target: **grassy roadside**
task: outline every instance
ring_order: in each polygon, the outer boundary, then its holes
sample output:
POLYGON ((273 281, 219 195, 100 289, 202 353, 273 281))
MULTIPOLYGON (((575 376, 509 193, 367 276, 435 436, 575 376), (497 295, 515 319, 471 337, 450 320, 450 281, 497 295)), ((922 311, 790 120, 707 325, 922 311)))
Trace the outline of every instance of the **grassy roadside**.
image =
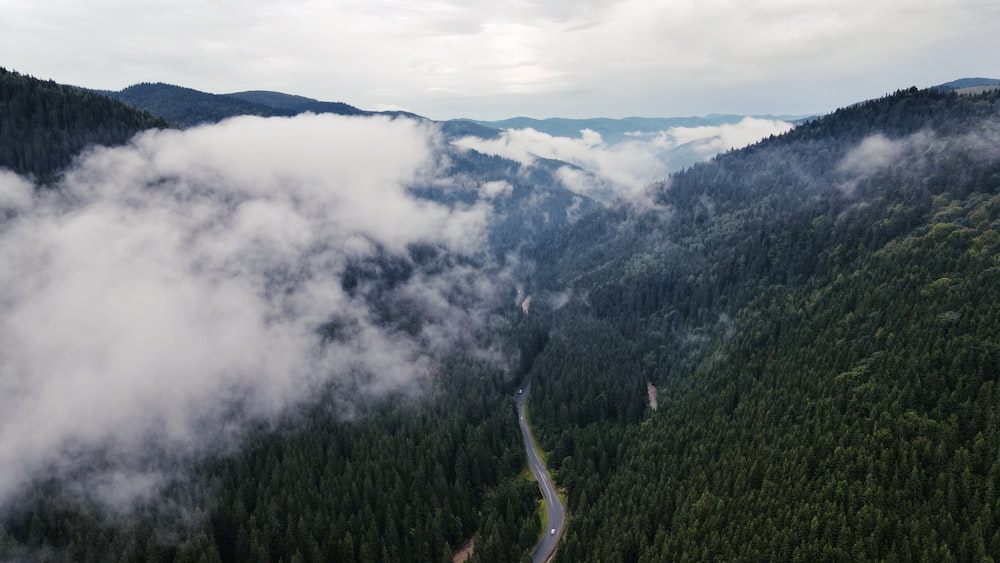
MULTIPOLYGON (((548 530, 547 526, 548 520, 548 508, 546 499, 543 497, 539 500, 538 509, 540 534, 536 542, 541 542, 548 530)), ((533 442, 537 447, 538 442, 535 438, 530 418, 527 402, 525 402, 523 411, 524 421, 529 433, 532 437, 533 442)), ((548 461, 548 453, 543 449, 535 447, 539 457, 548 470, 552 474, 548 461)), ((556 486, 556 493, 563 506, 568 506, 566 492, 556 486)), ((537 483, 530 466, 526 466, 524 471, 529 475, 531 479, 537 483)), ((555 485, 555 476, 553 473, 553 484, 555 485)))
MULTIPOLYGON (((530 415, 527 400, 525 400, 523 411, 525 423, 534 443, 537 445, 539 443, 534 434, 533 428, 531 424, 530 415)), ((539 457, 547 468, 549 467, 548 458, 548 452, 543 449, 536 447, 539 457)))
MULTIPOLYGON (((549 466, 548 459, 548 452, 542 449, 537 449, 540 458, 548 469, 555 485, 556 475, 549 466)), ((525 401, 524 408, 524 419, 529 432, 531 434, 535 444, 539 444, 535 438, 533 430, 531 425, 527 401, 525 401)), ((556 485, 556 494, 566 509, 568 514, 568 503, 566 491, 556 485)), ((541 501, 542 520, 541 520, 543 534, 547 518, 547 511, 544 497, 541 501)), ((531 471, 529 466, 524 470, 535 479, 531 471)))
MULTIPOLYGON (((539 535, 536 541, 536 544, 541 541, 545 534, 548 517, 547 503, 543 495, 538 502, 539 528, 539 535)), ((523 412, 525 425, 530 433, 535 444, 537 444, 537 440, 534 440, 534 434, 531 425, 527 401, 525 401, 523 412)), ((532 481, 538 482, 528 463, 524 470, 532 481)), ((536 448, 536 450, 545 465, 548 465, 546 452, 540 449, 536 448)))
POLYGON ((539 528, 540 532, 538 541, 540 541, 544 536, 546 532, 547 514, 547 502, 543 497, 539 502, 539 509, 540 521, 539 528))

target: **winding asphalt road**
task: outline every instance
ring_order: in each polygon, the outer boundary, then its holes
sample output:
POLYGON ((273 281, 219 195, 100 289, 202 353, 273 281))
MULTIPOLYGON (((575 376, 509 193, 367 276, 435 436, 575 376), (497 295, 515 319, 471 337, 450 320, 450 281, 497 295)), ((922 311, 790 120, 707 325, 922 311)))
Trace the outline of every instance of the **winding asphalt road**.
POLYGON ((555 487, 547 468, 539 456, 538 450, 524 417, 525 402, 530 388, 530 379, 527 379, 520 390, 517 399, 517 409, 519 417, 519 423, 524 440, 528 461, 532 471, 538 483, 547 507, 547 520, 540 540, 532 553, 532 562, 537 563, 544 563, 550 560, 554 553, 565 528, 565 508, 561 501, 556 493, 555 487))

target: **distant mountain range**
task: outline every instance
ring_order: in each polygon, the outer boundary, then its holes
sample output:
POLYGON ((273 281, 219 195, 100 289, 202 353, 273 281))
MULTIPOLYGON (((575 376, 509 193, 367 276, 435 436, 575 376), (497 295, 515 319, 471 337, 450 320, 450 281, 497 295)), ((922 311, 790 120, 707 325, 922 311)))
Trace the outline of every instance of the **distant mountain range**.
MULTIPOLYGON (((160 117, 173 124, 182 127, 215 122, 238 115, 289 116, 307 112, 346 115, 386 115, 425 119, 413 113, 398 111, 379 112, 361 109, 343 102, 330 102, 281 92, 258 90, 220 94, 208 93, 180 86, 162 83, 140 83, 118 91, 97 91, 104 95, 160 117)), ((460 118, 441 122, 448 137, 474 136, 493 139, 504 129, 532 129, 558 137, 581 138, 583 129, 600 133, 604 142, 611 144, 680 127, 710 127, 737 123, 747 117, 800 123, 816 116, 810 115, 770 115, 710 114, 705 116, 665 117, 590 118, 581 119, 516 117, 492 121, 460 118)), ((977 93, 1000 86, 1000 79, 982 78, 963 78, 935 86, 935 89, 964 93, 977 93)))
MULTIPOLYGON (((379 112, 366 110, 341 102, 322 101, 302 96, 270 91, 259 90, 221 94, 208 93, 180 86, 162 83, 140 83, 118 91, 99 91, 99 93, 160 117, 177 126, 184 127, 216 122, 239 115, 254 115, 266 117, 295 115, 306 112, 345 115, 388 115, 426 119, 413 113, 398 111, 379 112)), ((737 123, 749 116, 734 114, 711 114, 706 116, 672 117, 631 117, 619 119, 605 118, 572 119, 562 118, 537 119, 525 117, 517 117, 494 121, 457 119, 441 122, 445 133, 450 137, 473 136, 484 138, 495 138, 504 129, 531 129, 560 137, 580 138, 583 130, 588 129, 600 134, 604 142, 613 144, 645 135, 658 133, 676 127, 692 127, 715 126, 737 123)), ((799 115, 755 115, 750 117, 795 122, 811 117, 799 115)))
MULTIPOLYGON (((587 119, 515 117, 496 121, 456 119, 438 123, 446 138, 478 137, 484 139, 496 139, 505 130, 530 129, 556 137, 582 139, 584 130, 596 131, 605 145, 611 146, 628 141, 651 141, 667 133, 653 152, 667 171, 680 170, 716 154, 724 144, 712 128, 738 124, 747 117, 801 123, 813 117, 800 115, 765 115, 711 114, 706 116, 664 117, 592 118, 587 119), (677 138, 670 137, 669 131, 678 129, 705 128, 704 135, 691 138, 688 132, 677 138)), ((138 125, 127 127, 114 137, 93 137, 90 143, 121 143, 149 122, 142 119, 161 118, 160 126, 188 127, 217 122, 237 116, 286 117, 308 112, 355 116, 383 115, 391 117, 401 116, 423 120, 422 116, 402 111, 379 112, 362 109, 344 102, 323 101, 299 95, 261 90, 216 94, 165 83, 139 83, 117 91, 75 88, 46 81, 46 88, 63 88, 90 95, 92 105, 98 94, 139 110, 147 117, 129 117, 138 125)), ((19 172, 32 172, 39 178, 68 164, 71 156, 85 146, 72 143, 44 144, 49 147, 60 146, 67 149, 47 156, 30 155, 28 149, 13 149, 14 144, 8 143, 11 153, 0 160, 19 172)), ((1000 87, 1000 80, 985 78, 962 78, 933 88, 969 95, 1000 87)), ((12 82, 16 73, 6 76, 12 82)), ((74 133, 72 138, 84 138, 74 133)), ((31 146, 42 146, 36 142, 31 146)))
MULTIPOLYGON (((403 116, 415 119, 427 119, 418 115, 402 111, 379 112, 364 110, 346 103, 321 101, 307 97, 271 91, 249 91, 224 94, 214 94, 165 83, 141 83, 117 91, 101 91, 104 95, 160 117, 180 128, 215 122, 241 115, 253 115, 266 117, 291 116, 307 112, 357 116, 376 115, 403 116)), ((643 117, 574 119, 561 118, 537 119, 518 117, 497 121, 483 121, 460 119, 438 122, 446 138, 478 137, 484 139, 496 139, 503 130, 532 129, 556 137, 581 138, 583 129, 598 132, 604 145, 614 145, 627 141, 648 141, 675 128, 715 127, 738 124, 747 117, 794 122, 800 122, 808 116, 778 115, 750 116, 731 114, 713 114, 704 116, 647 118, 643 117)), ((655 152, 667 171, 679 170, 719 152, 718 133, 706 130, 703 136, 682 141, 667 139, 655 152)))
POLYGON ((323 102, 308 98, 275 92, 259 91, 240 92, 228 94, 214 94, 165 83, 140 83, 118 91, 99 91, 108 97, 161 117, 178 126, 187 127, 205 123, 213 123, 228 118, 241 115, 253 115, 266 117, 289 116, 307 112, 347 115, 366 115, 371 113, 344 103, 336 102, 323 102))
MULTIPOLYGON (((96 92, 136 108, 160 117, 177 126, 187 127, 208 123, 215 123, 228 118, 244 115, 252 115, 266 117, 287 117, 310 112, 355 116, 374 115, 403 116, 418 119, 427 119, 418 115, 401 111, 369 111, 341 102, 322 101, 302 96, 270 91, 249 91, 224 94, 214 94, 180 86, 163 83, 140 83, 118 91, 101 90, 96 92)), ((488 139, 499 134, 497 130, 462 120, 442 122, 442 129, 446 136, 453 137, 473 135, 488 139)))
MULTIPOLYGON (((266 117, 291 116, 308 112, 354 116, 381 115, 427 119, 418 115, 399 111, 379 112, 362 109, 343 102, 331 102, 280 92, 260 90, 216 94, 165 83, 139 83, 118 91, 86 89, 63 85, 4 70, 6 97, 57 95, 59 99, 80 99, 81 107, 92 107, 76 116, 48 117, 57 120, 39 131, 71 137, 73 142, 40 143, 15 134, 5 145, 11 153, 0 158, 0 164, 22 173, 32 173, 41 178, 68 164, 70 158, 88 144, 119 144, 142 128, 173 126, 182 128, 219 121, 241 115, 253 115, 266 117), (105 124, 86 134, 75 130, 80 127, 87 128, 88 115, 106 113, 110 108, 99 109, 106 97, 121 102, 125 106, 114 106, 122 120, 122 127, 112 134, 105 124), (46 155, 34 154, 30 147, 44 144, 51 150, 46 155), (130 115, 123 109, 127 106, 141 111, 130 115), (18 139, 23 140, 26 148, 14 149, 18 139), (54 145, 66 149, 51 152, 54 145)), ((577 119, 559 118, 538 119, 521 117, 492 121, 461 119, 438 122, 446 137, 452 139, 471 136, 486 139, 496 138, 506 129, 531 129, 557 137, 581 138, 583 129, 600 133, 602 142, 612 145, 629 140, 641 140, 674 128, 716 127, 736 124, 748 116, 733 114, 711 114, 707 116, 602 118, 577 119)), ((672 170, 680 169, 707 157, 700 145, 707 141, 699 139, 661 150, 659 157, 672 170)), ((968 94, 977 93, 1000 87, 1000 79, 982 78, 963 78, 938 85, 934 89, 968 94)), ((800 123, 812 117, 799 115, 756 115, 751 117, 800 123)), ((18 120, 29 118, 21 114, 5 118, 3 128, 17 129, 18 120)), ((16 107, 8 104, 5 111, 12 111, 16 107)))

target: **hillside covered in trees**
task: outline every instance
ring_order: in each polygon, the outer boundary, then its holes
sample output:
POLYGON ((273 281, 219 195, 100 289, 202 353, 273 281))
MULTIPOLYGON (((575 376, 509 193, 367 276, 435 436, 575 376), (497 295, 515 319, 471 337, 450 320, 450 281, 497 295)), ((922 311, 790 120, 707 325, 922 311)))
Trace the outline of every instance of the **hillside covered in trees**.
POLYGON ((123 144, 137 132, 151 128, 164 128, 169 125, 162 119, 89 91, 38 79, 0 67, 0 166, 21 174, 30 175, 45 182, 51 181, 55 173, 69 164, 73 157, 89 146, 100 145, 106 146, 123 144))
POLYGON ((965 96, 912 89, 833 113, 786 134, 693 167, 653 190, 651 205, 600 210, 536 248, 538 288, 574 296, 536 321, 549 327, 548 344, 535 363, 531 408, 574 514, 561 561, 770 560, 979 560, 1000 550, 997 378, 1000 373, 1000 335, 996 326, 1000 208, 1000 95, 965 96), (642 410, 646 380, 658 386, 658 411, 642 410))
MULTIPOLYGON (((215 94, 175 85, 160 83, 139 83, 117 91, 96 91, 103 95, 162 118, 177 126, 186 127, 218 122, 228 118, 247 115, 263 117, 289 117, 306 113, 354 116, 367 116, 380 115, 392 117, 403 117, 421 120, 426 118, 404 111, 369 111, 341 102, 327 102, 301 96, 269 91, 249 91, 224 94, 215 94)), ((494 138, 500 134, 498 129, 465 120, 456 119, 437 123, 447 138, 458 138, 471 135, 483 138, 494 138)))
POLYGON ((324 113, 333 113, 341 115, 366 115, 371 113, 343 103, 320 102, 312 99, 273 92, 256 91, 228 94, 214 94, 174 85, 161 83, 142 83, 133 85, 119 91, 101 91, 106 96, 163 118, 174 124, 185 127, 206 123, 214 123, 227 118, 243 115, 254 115, 263 117, 292 116, 305 112, 324 113))

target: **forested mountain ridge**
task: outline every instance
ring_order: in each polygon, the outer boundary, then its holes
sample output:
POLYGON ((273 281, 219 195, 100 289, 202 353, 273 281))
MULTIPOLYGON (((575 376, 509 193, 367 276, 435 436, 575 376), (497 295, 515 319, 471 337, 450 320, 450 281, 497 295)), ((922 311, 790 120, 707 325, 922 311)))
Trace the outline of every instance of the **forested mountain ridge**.
POLYGON ((310 111, 316 113, 335 113, 343 115, 359 115, 369 113, 342 102, 324 102, 302 96, 286 94, 278 92, 256 90, 223 94, 226 96, 241 99, 257 104, 299 112, 310 111))
POLYGON ((20 174, 30 175, 44 182, 51 181, 55 173, 69 164, 73 157, 88 146, 123 144, 137 132, 151 128, 164 128, 169 126, 163 119, 94 93, 0 68, 0 165, 20 174))
MULTIPOLYGON (((189 127, 201 124, 216 123, 228 118, 244 115, 253 115, 263 117, 289 117, 309 112, 353 116, 383 115, 424 120, 422 116, 402 111, 369 111, 341 102, 327 102, 301 96, 269 91, 249 91, 224 94, 214 94, 176 85, 161 83, 139 83, 117 91, 99 91, 101 94, 157 116, 181 127, 189 127)), ((451 137, 473 135, 483 138, 490 138, 500 134, 496 129, 461 120, 440 121, 440 126, 445 135, 451 137)))
POLYGON ((283 116, 287 117, 310 111, 317 113, 333 113, 341 115, 366 115, 371 113, 343 103, 321 102, 307 98, 277 93, 256 91, 227 94, 213 94, 189 88, 163 83, 139 83, 118 91, 101 91, 104 95, 161 117, 172 123, 185 127, 206 123, 214 123, 230 117, 242 115, 254 115, 264 117, 283 116))
POLYGON ((1000 503, 995 488, 1000 470, 996 380, 1000 372, 996 254, 1000 233, 1000 94, 972 96, 912 89, 835 112, 783 135, 686 169, 652 192, 653 205, 599 211, 537 247, 537 289, 574 296, 535 322, 551 328, 548 344, 535 361, 531 408, 574 513, 560 557, 565 561, 823 560, 972 560, 1000 552, 1000 503), (659 410, 642 412, 646 379, 659 386, 659 410))

